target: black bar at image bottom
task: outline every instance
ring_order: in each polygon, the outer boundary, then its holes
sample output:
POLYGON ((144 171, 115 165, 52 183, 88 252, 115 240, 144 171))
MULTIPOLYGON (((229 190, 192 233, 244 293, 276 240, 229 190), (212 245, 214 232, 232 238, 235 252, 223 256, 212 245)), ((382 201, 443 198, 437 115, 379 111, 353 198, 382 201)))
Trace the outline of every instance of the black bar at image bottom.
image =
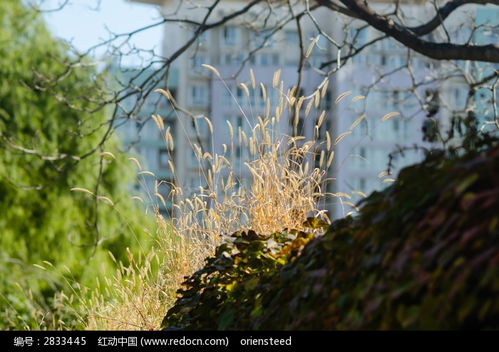
POLYGON ((123 350, 180 351, 248 351, 269 350, 295 351, 299 350, 330 351, 357 348, 371 348, 376 347, 401 351, 409 346, 418 348, 436 347, 440 346, 448 348, 453 345, 461 347, 469 346, 474 349, 484 346, 493 346, 499 336, 499 332, 487 331, 481 332, 463 331, 306 331, 0 331, 0 346, 7 351, 37 351, 41 350, 54 351, 60 350, 85 351, 123 350))

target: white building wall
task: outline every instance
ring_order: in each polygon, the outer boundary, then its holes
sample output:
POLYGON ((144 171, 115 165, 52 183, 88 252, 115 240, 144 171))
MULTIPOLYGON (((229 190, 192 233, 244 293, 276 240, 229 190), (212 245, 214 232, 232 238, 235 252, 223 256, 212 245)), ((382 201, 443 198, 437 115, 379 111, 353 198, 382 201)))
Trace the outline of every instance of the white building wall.
MULTIPOLYGON (((335 157, 332 176, 336 178, 329 191, 349 193, 354 202, 361 198, 351 191, 360 191, 367 194, 389 185, 384 180, 395 177, 403 166, 419 161, 423 154, 421 150, 409 150, 395 157, 391 175, 379 176, 388 166, 388 154, 398 147, 430 146, 422 141, 422 126, 427 116, 419 109, 428 92, 437 91, 442 102, 448 103, 449 109, 442 105, 436 117, 445 128, 453 104, 461 103, 462 85, 457 81, 449 81, 443 85, 431 80, 431 73, 446 67, 414 53, 410 75, 406 68, 379 81, 379 77, 397 66, 404 66, 408 50, 390 39, 385 39, 344 64, 343 68, 329 78, 332 99, 347 90, 353 93, 337 104, 333 103, 326 123, 334 140, 339 134, 348 131, 360 115, 366 114, 366 118, 335 146, 335 157), (397 110, 401 114, 382 122, 380 117, 397 110), (414 80, 419 82, 427 79, 430 83, 421 85, 410 92, 414 80), (352 102, 352 97, 366 95, 366 99, 352 102), (392 91, 400 91, 398 98, 392 91), (373 84, 372 90, 365 89, 373 84)), ((289 86, 296 84, 298 55, 296 30, 293 22, 277 33, 271 45, 260 50, 233 82, 230 78, 240 61, 251 50, 252 34, 240 24, 241 19, 237 18, 225 26, 208 31, 202 39, 173 63, 179 71, 179 85, 176 98, 180 106, 185 107, 196 115, 210 117, 214 127, 214 135, 204 134, 202 141, 204 148, 211 153, 221 153, 222 144, 229 143, 226 119, 230 118, 233 125, 242 114, 236 103, 227 98, 227 89, 214 75, 200 65, 205 62, 216 67, 229 86, 249 81, 249 68, 253 68, 257 80, 270 87, 273 73, 282 68, 281 78, 289 86), (236 39, 227 43, 225 36, 236 39), (202 96, 196 101, 192 98, 202 96)), ((203 181, 196 182, 203 173, 193 155, 191 143, 195 142, 188 117, 180 117, 177 130, 175 156, 177 182, 188 188, 195 184, 203 185, 203 181)), ((333 13, 325 8, 313 12, 322 28, 337 41, 343 41, 344 26, 358 28, 365 23, 333 13)), ((189 25, 166 23, 165 28, 163 54, 167 57, 191 38, 193 33, 189 25)), ((176 12, 178 17, 201 21, 206 13, 206 8, 194 8, 192 2, 149 0, 161 4, 164 14, 176 12)), ((433 5, 424 1, 408 1, 401 4, 409 25, 416 25, 433 16, 433 5)), ((462 28, 463 17, 474 15, 469 6, 464 6, 445 21, 450 34, 464 40, 467 31, 462 28)), ((321 62, 337 57, 337 51, 322 37, 311 58, 313 62, 321 62)), ((244 6, 248 1, 223 1, 209 19, 211 23, 244 6)), ((302 87, 306 94, 312 92, 324 78, 308 68, 303 74, 302 87)), ((333 219, 343 216, 352 209, 334 198, 331 208, 333 219)), ((306 43, 318 34, 314 24, 305 18, 303 22, 306 43)), ((243 110, 251 122, 261 108, 243 104, 243 110)), ((381 34, 368 26, 358 41, 367 41, 381 34)), ((446 39, 445 31, 439 30, 431 34, 437 41, 446 39)), ((311 137, 313 118, 305 122, 305 134, 311 137)), ((386 9, 388 5, 373 1, 370 5, 379 10, 386 9)), ((281 127, 284 133, 289 126, 283 117, 281 127)), ((196 119, 202 129, 207 130, 202 119, 196 119)), ((244 117, 243 125, 248 123, 244 117)))

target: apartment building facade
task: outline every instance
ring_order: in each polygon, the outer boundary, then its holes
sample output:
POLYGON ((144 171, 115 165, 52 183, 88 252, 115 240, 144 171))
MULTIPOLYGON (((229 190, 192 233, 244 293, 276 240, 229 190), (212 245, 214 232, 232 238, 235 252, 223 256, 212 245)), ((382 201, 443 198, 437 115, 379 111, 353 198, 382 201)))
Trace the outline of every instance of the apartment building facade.
MULTIPOLYGON (((179 75, 179 83, 176 96, 178 104, 188 110, 195 116, 196 129, 192 127, 188 117, 180 117, 175 142, 176 182, 188 193, 206 185, 206 173, 194 146, 201 143, 203 150, 213 154, 222 154, 224 144, 230 146, 228 120, 235 130, 234 149, 231 162, 238 182, 247 183, 251 173, 244 166, 244 162, 248 160, 247 149, 240 145, 237 136, 240 128, 248 136, 257 122, 257 117, 264 115, 266 107, 259 88, 250 90, 250 96, 246 96, 237 84, 250 81, 249 70, 253 71, 258 85, 263 84, 272 103, 272 112, 275 108, 279 95, 277 89, 272 88, 273 73, 281 69, 280 79, 286 84, 284 91, 295 85, 298 79, 297 67, 300 57, 298 46, 298 35, 295 29, 285 29, 268 38, 269 33, 262 24, 255 24, 255 30, 249 28, 245 20, 239 19, 207 32, 199 38, 192 48, 178 58, 173 64, 179 75), (209 64, 217 68, 220 73, 221 79, 201 65, 209 64), (208 116, 214 128, 212 135, 207 122, 201 116, 208 116), (254 49, 256 54, 249 55, 254 49)), ((173 52, 192 37, 195 27, 180 25, 165 25, 164 43, 163 51, 166 55, 173 52)), ((149 3, 162 4, 162 11, 166 14, 175 11, 180 19, 187 17, 194 21, 202 21, 206 9, 193 7, 191 3, 174 1, 159 2, 145 1, 149 3)), ((324 78, 307 65, 302 74, 300 94, 308 95, 314 91, 324 78)), ((209 20, 215 21, 243 6, 246 1, 223 1, 209 20)), ((314 50, 310 59, 317 61, 330 59, 332 52, 323 37, 314 50)), ((299 122, 298 134, 311 137, 316 119, 303 119, 299 122)), ((310 39, 318 36, 317 28, 309 21, 304 24, 306 46, 310 43, 310 39)), ((283 116, 278 127, 280 133, 290 135, 293 131, 287 116, 283 116)), ((332 85, 325 97, 321 107, 330 110, 333 93, 332 85)), ((324 125, 330 126, 331 122, 327 120, 324 125)))
MULTIPOLYGON (((403 167, 423 158, 423 149, 431 146, 424 141, 422 128, 428 118, 437 119, 444 126, 463 100, 467 87, 457 80, 442 83, 431 76, 443 69, 437 62, 412 53, 392 39, 384 39, 371 46, 361 54, 344 63, 344 67, 329 78, 330 85, 322 107, 329 111, 324 125, 334 139, 345 131, 347 135, 335 147, 335 157, 330 177, 334 179, 327 190, 332 193, 344 192, 351 197, 332 197, 325 206, 331 211, 331 218, 341 217, 353 210, 352 204, 361 199, 362 195, 386 187, 403 167), (351 93, 336 104, 335 98, 345 92, 351 93), (386 118, 392 112, 400 113, 386 118)), ((179 120, 175 138, 176 181, 188 191, 205 185, 205 173, 193 146, 196 134, 200 135, 204 150, 213 154, 222 152, 223 144, 230 144, 227 120, 237 129, 250 129, 266 107, 258 95, 246 97, 238 87, 238 82, 249 82, 249 69, 253 70, 256 80, 270 88, 274 71, 281 70, 281 78, 289 88, 298 82, 297 65, 299 61, 298 34, 294 23, 286 24, 267 41, 268 33, 264 23, 251 22, 251 12, 248 17, 237 18, 202 35, 193 46, 178 58, 173 65, 178 72, 177 102, 195 115, 209 117, 214 128, 213 134, 209 133, 209 126, 203 118, 196 118, 196 130, 186 121, 179 120), (223 81, 201 65, 209 64, 217 68, 223 81)), ((339 53, 318 30, 316 24, 305 18, 302 22, 303 37, 308 44, 313 37, 319 39, 302 73, 301 94, 310 95, 325 78, 313 67, 337 57, 339 53)), ((355 40, 357 46, 383 35, 368 26, 357 33, 364 23, 337 15, 326 9, 314 10, 314 16, 321 29, 336 40, 355 40)), ((206 12, 206 6, 195 7, 195 3, 207 5, 205 1, 191 2, 172 0, 132 0, 159 5, 164 14, 175 13, 177 17, 201 22, 206 12)), ((163 53, 168 56, 192 37, 195 28, 187 24, 166 23, 164 27, 163 53)), ((431 17, 433 8, 422 0, 403 3, 409 25, 418 23, 418 19, 431 17)), ((209 20, 215 21, 243 7, 248 1, 222 1, 209 20)), ((243 180, 250 176, 243 166, 245 160, 244 149, 236 147, 234 164, 241 165, 239 177, 243 180)), ((299 134, 310 138, 313 134, 314 118, 302 118, 299 134)), ((285 135, 293 132, 287 119, 282 119, 280 129, 285 135)), ((452 31, 460 31, 460 20, 451 20, 446 23, 452 31)), ((372 6, 380 10, 387 5, 385 1, 375 1, 372 6)), ((470 14, 464 10, 455 16, 470 14)))
MULTIPOLYGON (((115 124, 116 132, 121 140, 124 151, 137 160, 141 167, 136 166, 137 176, 135 182, 131 187, 132 194, 139 197, 144 201, 144 205, 149 209, 156 206, 163 215, 168 216, 172 213, 172 204, 168 196, 171 184, 175 182, 169 162, 174 162, 176 152, 172 146, 166 143, 165 130, 169 129, 172 135, 177 135, 177 116, 169 103, 153 92, 146 97, 139 100, 140 105, 137 110, 138 94, 133 94, 121 102, 116 113, 118 117, 115 124), (151 115, 161 116, 164 126, 164 131, 159 130, 157 124, 151 115), (155 195, 157 192, 164 198, 164 203, 155 195)), ((155 68, 142 69, 130 67, 122 67, 114 62, 110 68, 114 80, 113 84, 118 85, 117 89, 121 90, 125 86, 124 94, 130 94, 134 87, 138 87, 155 72, 155 68)), ((169 86, 174 95, 178 84, 178 73, 174 68, 169 75, 169 86)), ((163 83, 155 88, 164 88, 163 83)))

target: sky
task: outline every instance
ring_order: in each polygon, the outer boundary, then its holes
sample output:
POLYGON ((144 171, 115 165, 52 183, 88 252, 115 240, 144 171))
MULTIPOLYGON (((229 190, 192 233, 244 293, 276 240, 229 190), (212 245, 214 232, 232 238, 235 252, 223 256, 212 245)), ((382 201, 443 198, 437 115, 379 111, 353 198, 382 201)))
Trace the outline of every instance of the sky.
MULTIPOLYGON (((60 11, 48 11, 43 14, 49 27, 55 36, 70 42, 80 51, 84 51, 102 41, 110 38, 109 30, 115 33, 126 33, 136 29, 159 21, 160 19, 157 9, 151 5, 134 3, 126 0, 69 0, 68 4, 60 11)), ((162 26, 158 26, 133 36, 131 40, 134 46, 147 50, 154 49, 157 54, 161 54, 162 26)), ((35 0, 41 10, 54 10, 62 4, 65 0, 35 0)), ((102 49, 98 49, 95 54, 96 58, 100 57, 106 52, 102 49)), ((129 58, 129 63, 139 64, 137 57, 129 58)))

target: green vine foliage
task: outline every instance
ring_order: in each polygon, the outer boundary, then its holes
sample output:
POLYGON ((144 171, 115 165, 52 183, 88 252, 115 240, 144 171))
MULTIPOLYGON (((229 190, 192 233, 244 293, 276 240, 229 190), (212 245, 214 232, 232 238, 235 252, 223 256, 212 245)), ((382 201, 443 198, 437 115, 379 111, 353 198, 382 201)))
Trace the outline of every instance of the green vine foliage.
POLYGON ((317 219, 309 219, 304 225, 304 230, 286 230, 266 236, 260 235, 251 230, 234 233, 229 241, 219 246, 214 256, 208 259, 205 266, 188 278, 184 284, 185 288, 179 291, 182 296, 168 313, 163 322, 163 327, 177 328, 184 327, 199 329, 243 329, 264 313, 262 290, 267 289, 272 285, 275 274, 287 264, 297 259, 305 245, 323 231, 327 224, 317 219))
MULTIPOLYGON (((423 162, 402 170, 396 182, 383 192, 375 192, 362 202, 359 215, 335 221, 323 236, 307 239, 305 246, 290 257, 273 257, 268 241, 250 241, 242 251, 230 244, 224 244, 218 249, 216 257, 209 259, 206 266, 187 280, 176 305, 167 314, 162 326, 192 329, 463 329, 499 329, 499 164, 499 146, 495 139, 464 155, 433 152, 423 162)), ((280 233, 270 237, 279 244, 280 233)), ((285 240, 281 246, 293 246, 285 240)))

